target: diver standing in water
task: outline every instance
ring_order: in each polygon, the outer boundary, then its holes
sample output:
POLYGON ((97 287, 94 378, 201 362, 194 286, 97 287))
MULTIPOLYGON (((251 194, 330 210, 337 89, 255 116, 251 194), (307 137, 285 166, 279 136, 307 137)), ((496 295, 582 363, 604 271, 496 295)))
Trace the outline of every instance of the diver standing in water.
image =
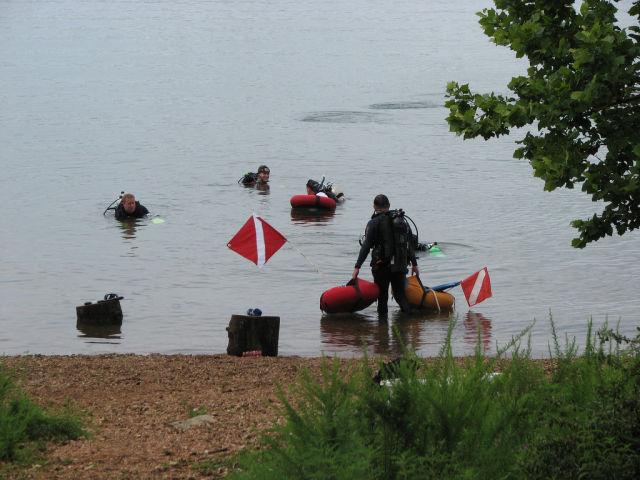
POLYGON ((149 213, 148 209, 135 200, 135 196, 131 193, 126 193, 122 195, 121 200, 115 210, 115 218, 118 220, 134 219, 143 217, 149 213))
POLYGON ((411 308, 405 296, 406 277, 408 270, 407 266, 411 262, 413 275, 419 273, 411 230, 405 218, 403 210, 396 210, 390 211, 390 202, 386 195, 380 194, 375 197, 373 202, 374 212, 365 229, 365 235, 352 276, 353 280, 357 278, 361 267, 372 249, 371 267, 374 280, 380 290, 377 309, 378 313, 383 315, 387 314, 388 291, 390 283, 394 297, 403 312, 410 312, 411 308))

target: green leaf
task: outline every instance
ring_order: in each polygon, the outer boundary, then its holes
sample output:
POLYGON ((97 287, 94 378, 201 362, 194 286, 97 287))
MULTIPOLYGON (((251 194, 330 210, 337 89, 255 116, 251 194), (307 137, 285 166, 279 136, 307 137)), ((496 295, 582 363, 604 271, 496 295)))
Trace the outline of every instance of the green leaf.
POLYGON ((581 235, 571 243, 579 249, 615 231, 621 234, 640 228, 639 186, 640 150, 638 135, 640 128, 639 102, 630 99, 639 96, 640 70, 637 65, 640 57, 640 0, 634 0, 629 11, 633 18, 624 25, 618 25, 615 0, 582 0, 577 14, 575 2, 504 0, 494 0, 497 9, 484 9, 478 19, 486 35, 497 44, 510 47, 516 57, 526 57, 528 61, 526 74, 512 78, 507 87, 514 94, 508 98, 495 94, 472 94, 468 84, 460 85, 451 81, 447 86, 449 115, 447 121, 451 130, 468 138, 489 138, 507 134, 514 127, 534 125, 525 135, 512 156, 529 159, 534 175, 542 180, 547 191, 560 187, 572 188, 581 184, 581 191, 603 206, 602 214, 573 223, 581 235), (598 151, 607 151, 605 160, 593 161, 598 151))

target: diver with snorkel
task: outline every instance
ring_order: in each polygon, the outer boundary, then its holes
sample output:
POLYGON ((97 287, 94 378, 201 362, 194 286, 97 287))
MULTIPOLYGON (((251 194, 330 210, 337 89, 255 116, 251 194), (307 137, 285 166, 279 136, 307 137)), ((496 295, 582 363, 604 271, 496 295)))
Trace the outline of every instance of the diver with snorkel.
POLYGON ((148 209, 137 201, 134 194, 122 191, 118 198, 111 203, 105 210, 103 213, 104 216, 108 210, 114 210, 115 218, 118 220, 124 220, 141 218, 149 214, 148 209), (116 202, 120 202, 115 207, 113 206, 116 202))

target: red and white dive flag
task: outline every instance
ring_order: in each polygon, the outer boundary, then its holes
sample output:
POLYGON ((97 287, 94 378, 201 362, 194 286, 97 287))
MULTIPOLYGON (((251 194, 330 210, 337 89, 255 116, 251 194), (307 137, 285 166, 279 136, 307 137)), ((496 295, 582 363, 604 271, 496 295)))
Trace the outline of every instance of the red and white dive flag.
POLYGON ((473 306, 491 297, 492 295, 490 279, 487 267, 484 268, 461 281, 461 286, 469 306, 473 306))
POLYGON ((234 251, 261 267, 283 246, 287 239, 275 229, 260 217, 253 214, 242 227, 228 243, 227 246, 234 251))

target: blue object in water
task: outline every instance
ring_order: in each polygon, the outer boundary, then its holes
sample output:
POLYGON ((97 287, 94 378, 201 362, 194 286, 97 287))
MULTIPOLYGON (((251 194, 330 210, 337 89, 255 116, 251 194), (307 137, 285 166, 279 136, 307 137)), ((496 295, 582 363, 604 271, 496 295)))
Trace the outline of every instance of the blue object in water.
POLYGON ((458 281, 456 282, 452 282, 444 284, 439 285, 431 288, 432 290, 437 291, 445 291, 458 285, 462 282, 458 281))
POLYGON ((258 308, 247 309, 247 315, 250 316, 260 316, 262 315, 262 311, 258 308))

